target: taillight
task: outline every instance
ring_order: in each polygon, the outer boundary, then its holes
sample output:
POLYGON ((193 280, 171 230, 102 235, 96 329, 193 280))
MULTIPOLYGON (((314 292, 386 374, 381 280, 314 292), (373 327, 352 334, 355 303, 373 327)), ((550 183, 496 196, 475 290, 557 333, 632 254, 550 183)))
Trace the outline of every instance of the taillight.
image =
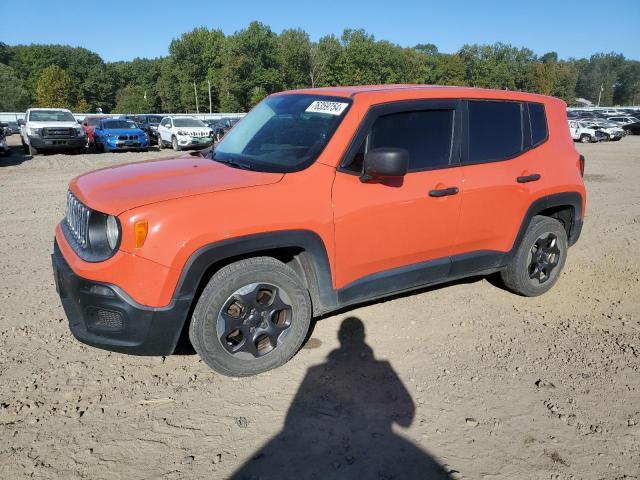
POLYGON ((584 155, 580 155, 579 158, 579 168, 581 176, 584 177, 585 163, 585 159, 584 155))

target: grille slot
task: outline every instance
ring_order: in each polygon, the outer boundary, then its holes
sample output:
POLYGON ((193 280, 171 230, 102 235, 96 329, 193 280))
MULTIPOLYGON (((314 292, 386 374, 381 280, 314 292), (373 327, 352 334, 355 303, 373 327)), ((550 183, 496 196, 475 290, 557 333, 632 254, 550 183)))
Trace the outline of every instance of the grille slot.
POLYGON ((81 248, 85 248, 88 244, 89 223, 91 211, 85 206, 69 191, 67 197, 67 209, 66 222, 74 239, 81 248))
POLYGON ((43 128, 43 137, 48 138, 67 138, 75 136, 75 131, 71 128, 52 127, 50 128, 43 128))

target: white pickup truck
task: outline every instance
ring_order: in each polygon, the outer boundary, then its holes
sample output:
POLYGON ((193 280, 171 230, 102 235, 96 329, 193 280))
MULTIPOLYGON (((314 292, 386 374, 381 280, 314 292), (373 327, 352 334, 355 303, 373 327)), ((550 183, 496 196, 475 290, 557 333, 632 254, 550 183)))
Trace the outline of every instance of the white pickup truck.
POLYGON ((72 114, 70 110, 49 108, 33 108, 26 110, 25 120, 19 120, 22 145, 26 153, 34 156, 43 150, 61 150, 81 153, 85 150, 86 140, 85 133, 72 114))
POLYGON ((588 143, 597 142, 609 139, 609 136, 604 132, 600 130, 591 128, 584 121, 569 120, 569 127, 571 135, 574 141, 578 141, 582 143, 588 143))

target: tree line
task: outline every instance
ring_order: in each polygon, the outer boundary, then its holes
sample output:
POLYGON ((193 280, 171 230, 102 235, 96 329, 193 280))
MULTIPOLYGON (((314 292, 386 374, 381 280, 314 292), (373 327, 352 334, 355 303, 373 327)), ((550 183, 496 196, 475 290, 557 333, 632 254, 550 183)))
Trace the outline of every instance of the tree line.
POLYGON ((0 42, 0 111, 22 111, 31 106, 65 107, 80 112, 94 111, 98 108, 111 113, 176 112, 208 112, 210 97, 212 111, 233 112, 247 111, 268 94, 287 89, 340 85, 410 83, 469 86, 535 92, 562 98, 571 106, 579 97, 604 106, 637 104, 640 100, 640 63, 616 53, 596 53, 589 58, 561 60, 555 51, 538 56, 532 50, 501 43, 490 45, 466 45, 453 54, 440 53, 434 44, 419 44, 413 47, 402 47, 388 41, 376 39, 365 31, 348 29, 339 37, 328 34, 315 43, 303 29, 289 29, 277 34, 261 22, 252 22, 247 28, 227 36, 220 29, 197 28, 170 42, 168 56, 154 59, 137 58, 131 61, 106 62, 97 54, 86 49, 60 45, 24 45, 10 46, 0 42))

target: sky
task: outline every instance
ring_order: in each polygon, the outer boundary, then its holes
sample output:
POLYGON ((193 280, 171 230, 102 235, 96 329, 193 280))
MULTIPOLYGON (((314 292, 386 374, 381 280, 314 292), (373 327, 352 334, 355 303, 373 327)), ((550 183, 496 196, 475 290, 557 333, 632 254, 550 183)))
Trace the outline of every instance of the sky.
POLYGON ((296 0, 217 0, 213 1, 175 0, 171 1, 121 0, 69 0, 62 2, 39 0, 23 0, 19 2, 2 2, 3 19, 0 23, 0 41, 9 44, 51 43, 81 46, 98 53, 106 61, 128 60, 138 57, 150 58, 167 55, 170 41, 199 26, 218 29, 229 35, 244 28, 254 19, 268 25, 276 32, 289 28, 303 28, 314 41, 327 34, 340 35, 345 28, 362 28, 379 40, 387 40, 403 46, 411 46, 421 43, 433 43, 443 53, 453 53, 465 44, 505 42, 518 47, 528 47, 538 54, 556 50, 560 58, 589 57, 594 53, 615 51, 631 59, 640 60, 640 0, 554 0, 454 0, 450 1, 410 0, 341 0, 296 0), (14 16, 8 12, 10 5, 18 10, 14 16))

